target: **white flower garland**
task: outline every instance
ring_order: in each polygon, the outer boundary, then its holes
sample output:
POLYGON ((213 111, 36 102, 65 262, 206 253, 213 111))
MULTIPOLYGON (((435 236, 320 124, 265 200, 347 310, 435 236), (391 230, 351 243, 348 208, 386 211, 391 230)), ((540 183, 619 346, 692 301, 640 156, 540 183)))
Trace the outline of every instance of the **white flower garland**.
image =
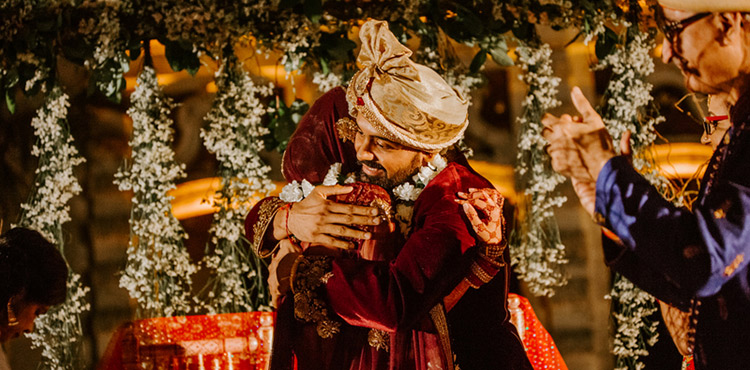
POLYGON ((397 197, 397 201, 395 207, 395 218, 398 224, 401 234, 407 237, 411 231, 413 210, 414 203, 428 183, 447 167, 447 161, 442 157, 438 153, 427 166, 421 167, 418 173, 412 177, 413 184, 409 181, 395 187, 393 191, 397 197))
MULTIPOLYGON (((649 115, 646 109, 653 99, 650 93, 652 85, 643 80, 655 70, 653 60, 650 54, 654 41, 653 35, 641 32, 638 25, 632 25, 625 23, 629 27, 626 44, 602 60, 597 68, 611 67, 614 74, 605 94, 608 98, 602 114, 603 121, 617 143, 625 131, 631 130, 634 156, 633 166, 658 188, 667 183, 643 156, 643 152, 652 144, 656 137, 654 126, 665 119, 660 116, 654 117, 649 115)), ((657 327, 659 321, 651 321, 647 318, 658 310, 658 306, 654 298, 634 285, 624 277, 617 273, 610 295, 606 297, 612 300, 614 308, 613 319, 617 328, 614 336, 612 353, 616 356, 616 370, 641 369, 644 365, 639 361, 639 357, 649 355, 647 346, 653 346, 658 339, 657 327)))
MULTIPOLYGON (((73 145, 73 140, 68 130, 67 113, 69 105, 67 95, 57 86, 52 89, 45 103, 31 123, 38 141, 32 148, 32 155, 39 158, 34 189, 27 203, 21 205, 22 215, 19 225, 37 230, 47 239, 55 243, 62 253, 64 249, 63 224, 70 221, 69 200, 81 192, 81 187, 73 173, 73 167, 84 162, 73 145)), ((55 370, 70 370, 78 368, 76 361, 80 356, 82 331, 81 327, 81 315, 91 308, 85 297, 90 289, 81 284, 79 275, 71 270, 68 275, 66 301, 62 304, 51 308, 49 312, 37 318, 35 331, 26 335, 31 339, 33 348, 42 348, 43 368, 55 370)))
POLYGON ((543 137, 541 119, 544 112, 561 104, 556 97, 560 78, 554 77, 552 67, 551 48, 546 44, 536 47, 519 41, 517 49, 518 62, 524 73, 520 77, 528 86, 528 93, 523 102, 523 115, 517 119, 521 130, 518 143, 519 150, 516 168, 526 199, 524 206, 525 212, 522 223, 511 239, 512 261, 519 278, 528 283, 530 291, 535 295, 554 296, 554 288, 566 284, 567 280, 562 271, 562 266, 568 262, 565 256, 565 248, 560 239, 559 232, 554 216, 553 208, 560 207, 567 198, 554 192, 557 186, 565 181, 565 177, 553 171, 544 148, 547 143, 543 137))
POLYGON ((314 71, 313 74, 313 78, 312 82, 318 86, 318 90, 324 93, 338 86, 344 85, 344 80, 343 76, 332 71, 328 71, 328 74, 321 71, 314 71))
POLYGON ((127 289, 131 297, 139 303, 140 317, 161 317, 187 314, 190 310, 191 284, 190 276, 196 271, 182 242, 187 236, 178 220, 173 216, 171 202, 173 197, 166 194, 175 187, 175 180, 184 177, 184 165, 176 163, 171 145, 173 140, 172 120, 168 116, 173 104, 157 84, 156 73, 152 67, 145 67, 138 77, 136 88, 131 97, 131 108, 127 110, 133 121, 133 138, 129 143, 132 150, 132 157, 130 165, 119 170, 115 175, 115 181, 121 191, 134 191, 130 223, 131 231, 127 265, 120 280, 120 286, 127 289))
MULTIPOLYGON (((411 180, 394 187, 393 192, 397 199, 396 204, 396 213, 395 218, 399 225, 401 233, 406 237, 410 230, 413 207, 414 203, 428 183, 447 167, 447 162, 441 155, 437 154, 426 166, 420 167, 419 171, 413 176, 411 180)), ((306 180, 302 180, 301 184, 294 181, 284 187, 280 195, 280 199, 286 202, 298 202, 305 198, 312 190, 315 187, 306 180)), ((322 185, 331 186, 338 184, 342 185, 355 182, 355 178, 353 173, 342 177, 341 174, 342 163, 332 164, 323 181, 322 185)))
POLYGON ((313 185, 304 179, 299 183, 295 180, 288 184, 283 187, 279 197, 281 200, 288 203, 293 202, 298 202, 302 200, 310 194, 314 188, 314 185, 313 185))
MULTIPOLYGON (((410 181, 405 182, 393 188, 393 193, 396 197, 396 213, 395 217, 402 235, 407 236, 411 230, 411 219, 414 203, 427 185, 441 172, 448 166, 448 162, 438 153, 426 166, 420 167, 418 172, 413 176, 410 181)), ((310 194, 314 186, 306 180, 302 180, 301 185, 294 181, 284 187, 279 198, 286 202, 299 202, 310 194)), ((354 182, 355 178, 353 173, 341 177, 341 163, 332 164, 323 180, 323 185, 328 186, 350 184, 354 182)))
POLYGON ((250 251, 242 236, 244 229, 244 218, 253 204, 276 187, 268 177, 270 169, 260 158, 259 153, 263 148, 262 136, 268 134, 268 129, 262 126, 262 121, 269 109, 258 98, 271 95, 271 87, 255 84, 243 67, 236 59, 230 57, 217 75, 218 92, 213 107, 206 117, 209 127, 200 132, 208 151, 215 154, 218 160, 222 186, 216 193, 213 204, 219 207, 210 230, 215 248, 213 254, 205 256, 205 266, 213 271, 212 277, 204 289, 208 290, 207 297, 201 304, 210 314, 270 310, 266 285, 261 273, 261 260, 250 251))
POLYGON ((615 370, 641 370, 645 365, 638 359, 649 354, 647 347, 653 346, 658 340, 657 326, 659 322, 648 320, 650 316, 658 311, 654 298, 634 285, 627 279, 617 273, 612 291, 604 298, 612 300, 615 307, 613 314, 615 325, 615 330, 612 353, 616 356, 615 370))

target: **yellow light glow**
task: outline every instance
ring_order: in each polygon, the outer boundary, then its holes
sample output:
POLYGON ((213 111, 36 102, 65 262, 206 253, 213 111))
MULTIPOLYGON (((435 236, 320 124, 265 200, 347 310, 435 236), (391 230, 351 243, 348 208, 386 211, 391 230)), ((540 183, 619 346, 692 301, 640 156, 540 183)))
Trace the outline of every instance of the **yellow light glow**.
MULTIPOLYGON (((220 178, 216 177, 212 177, 186 182, 178 185, 177 188, 169 192, 169 195, 174 197, 172 204, 172 211, 175 217, 180 220, 211 214, 217 211, 219 207, 214 207, 214 195, 221 186, 220 178)), ((276 189, 269 195, 273 196, 278 195, 285 183, 275 181, 276 189)))
POLYGON ((655 161, 660 173, 664 176, 670 179, 687 179, 695 176, 700 168, 702 172, 697 175, 702 176, 705 169, 705 165, 710 158, 713 152, 712 147, 696 143, 671 143, 673 144, 656 145, 653 150, 655 161))
MULTIPOLYGON (((176 189, 169 192, 169 195, 174 197, 172 204, 172 211, 175 217, 180 220, 211 214, 219 209, 213 206, 215 192, 220 189, 221 184, 219 177, 212 177, 186 182, 178 185, 176 189)), ((503 195, 507 200, 515 202, 517 196, 514 187, 514 171, 511 166, 479 161, 470 161, 470 165, 492 183, 503 195)), ((275 196, 279 194, 282 187, 287 184, 283 182, 275 182, 276 188, 269 196, 275 196)))
POLYGON ((512 166, 508 165, 504 165, 487 162, 470 160, 469 162, 471 167, 480 174, 489 180, 498 191, 508 200, 514 203, 517 203, 517 194, 515 190, 514 179, 514 170, 512 166))
MULTIPOLYGON (((692 178, 696 173, 710 158, 713 150, 708 146, 695 143, 673 143, 654 146, 652 153, 657 167, 661 174, 670 179, 683 179, 692 178)), ((172 203, 174 215, 180 220, 214 213, 219 209, 213 206, 215 192, 220 188, 220 178, 214 177, 182 183, 169 194, 175 198, 172 203)), ((515 189, 514 170, 512 166, 471 160, 470 164, 476 171, 489 180, 506 199, 514 203, 518 203, 518 194, 515 189)), ((276 190, 269 195, 278 195, 285 182, 275 182, 276 190)), ((697 175, 702 176, 703 171, 697 175)))

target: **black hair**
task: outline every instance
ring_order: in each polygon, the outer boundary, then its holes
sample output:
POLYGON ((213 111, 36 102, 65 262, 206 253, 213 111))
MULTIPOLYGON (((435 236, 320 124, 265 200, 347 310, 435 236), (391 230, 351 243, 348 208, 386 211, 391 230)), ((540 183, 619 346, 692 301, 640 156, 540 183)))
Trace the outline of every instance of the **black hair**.
POLYGON ((57 248, 37 231, 21 227, 16 227, 0 235, 0 312, 5 311, 5 305, 11 298, 20 294, 23 302, 40 304, 50 306, 64 302, 66 297, 66 285, 68 274, 67 264, 57 248))

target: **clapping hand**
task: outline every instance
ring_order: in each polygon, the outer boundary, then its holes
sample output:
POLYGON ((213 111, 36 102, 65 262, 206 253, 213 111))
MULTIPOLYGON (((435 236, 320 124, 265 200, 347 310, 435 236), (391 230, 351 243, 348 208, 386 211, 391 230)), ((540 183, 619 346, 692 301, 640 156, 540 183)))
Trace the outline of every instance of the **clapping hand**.
POLYGON ((599 173, 604 166, 616 153, 612 145, 612 140, 607 131, 602 120, 578 87, 574 87, 571 92, 571 97, 574 105, 581 115, 580 117, 572 117, 567 114, 557 117, 547 113, 542 120, 545 127, 543 134, 549 145, 547 151, 550 156, 553 169, 562 174, 571 178, 574 188, 583 206, 590 215, 594 215, 594 210, 596 198, 596 182, 599 173))

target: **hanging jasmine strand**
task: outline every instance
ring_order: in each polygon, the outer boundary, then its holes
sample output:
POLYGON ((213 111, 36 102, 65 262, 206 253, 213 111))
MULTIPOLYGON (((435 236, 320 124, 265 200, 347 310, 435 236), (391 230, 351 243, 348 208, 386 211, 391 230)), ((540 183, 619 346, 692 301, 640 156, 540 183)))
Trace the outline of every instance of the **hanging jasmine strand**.
MULTIPOLYGON (((81 187, 73 173, 73 168, 84 162, 74 145, 67 123, 68 97, 58 85, 51 90, 47 99, 32 122, 37 141, 32 150, 32 155, 39 158, 34 187, 27 203, 21 205, 22 213, 19 225, 39 231, 43 236, 57 245, 64 256, 64 239, 62 225, 70 220, 69 200, 81 192, 81 187)), ((82 285, 78 274, 70 270, 68 277, 66 299, 64 303, 53 307, 45 314, 36 319, 35 331, 26 335, 31 339, 33 348, 42 348, 42 369, 61 370, 78 369, 82 342, 82 334, 81 315, 91 308, 85 297, 90 289, 82 285)))
POLYGON ((566 198, 555 191, 558 185, 565 181, 564 177, 552 170, 548 157, 544 149, 546 142, 542 136, 541 118, 546 111, 559 105, 560 101, 556 97, 560 78, 554 77, 551 62, 551 49, 549 45, 536 42, 530 43, 520 41, 517 49, 518 61, 523 73, 520 77, 528 86, 527 95, 523 102, 523 114, 517 120, 521 130, 519 137, 517 164, 516 171, 519 178, 520 187, 524 189, 523 218, 510 240, 512 261, 519 278, 525 281, 534 295, 554 296, 554 287, 564 286, 568 282, 562 271, 562 266, 567 263, 564 246, 561 242, 558 227, 554 217, 553 208, 562 206, 566 198))
MULTIPOLYGON (((606 100, 602 109, 602 117, 608 130, 617 143, 626 131, 632 132, 633 166, 659 189, 666 188, 667 183, 646 158, 644 154, 656 137, 654 126, 665 119, 660 116, 651 114, 648 108, 653 98, 650 93, 652 86, 644 79, 654 71, 654 64, 650 52, 654 42, 654 34, 640 30, 640 24, 626 24, 627 28, 624 44, 601 61, 597 68, 612 68, 613 76, 605 93, 606 100)), ((659 340, 657 331, 658 321, 651 320, 650 316, 658 311, 658 304, 654 298, 621 275, 617 274, 614 279, 612 290, 607 298, 612 300, 613 310, 612 316, 617 329, 614 335, 612 352, 616 357, 615 370, 636 370, 644 366, 640 358, 649 355, 648 349, 659 340)))
POLYGON ((259 99, 271 95, 271 86, 256 84, 233 55, 231 55, 217 74, 218 91, 213 107, 206 117, 209 127, 200 132, 207 150, 214 154, 219 162, 219 173, 221 185, 214 198, 214 206, 219 207, 209 231, 214 249, 204 260, 205 266, 213 271, 212 276, 203 290, 201 305, 210 313, 223 313, 270 310, 267 286, 261 273, 262 261, 255 255, 242 235, 244 230, 244 218, 254 203, 276 188, 268 176, 270 168, 264 163, 259 154, 263 147, 262 137, 268 133, 268 129, 261 124, 269 109, 259 99))
POLYGON ((175 188, 175 181, 184 177, 184 164, 179 164, 174 160, 172 120, 168 117, 173 104, 157 84, 156 73, 152 67, 146 66, 139 76, 135 90, 131 97, 132 107, 127 111, 133 120, 133 137, 129 143, 132 150, 131 162, 115 173, 115 182, 121 191, 132 191, 131 232, 127 264, 120 280, 120 286, 128 290, 130 296, 139 303, 139 316, 145 318, 184 315, 191 311, 191 276, 195 271, 195 267, 191 262, 183 241, 187 236, 178 220, 173 216, 171 202, 173 198, 167 192, 175 188))

